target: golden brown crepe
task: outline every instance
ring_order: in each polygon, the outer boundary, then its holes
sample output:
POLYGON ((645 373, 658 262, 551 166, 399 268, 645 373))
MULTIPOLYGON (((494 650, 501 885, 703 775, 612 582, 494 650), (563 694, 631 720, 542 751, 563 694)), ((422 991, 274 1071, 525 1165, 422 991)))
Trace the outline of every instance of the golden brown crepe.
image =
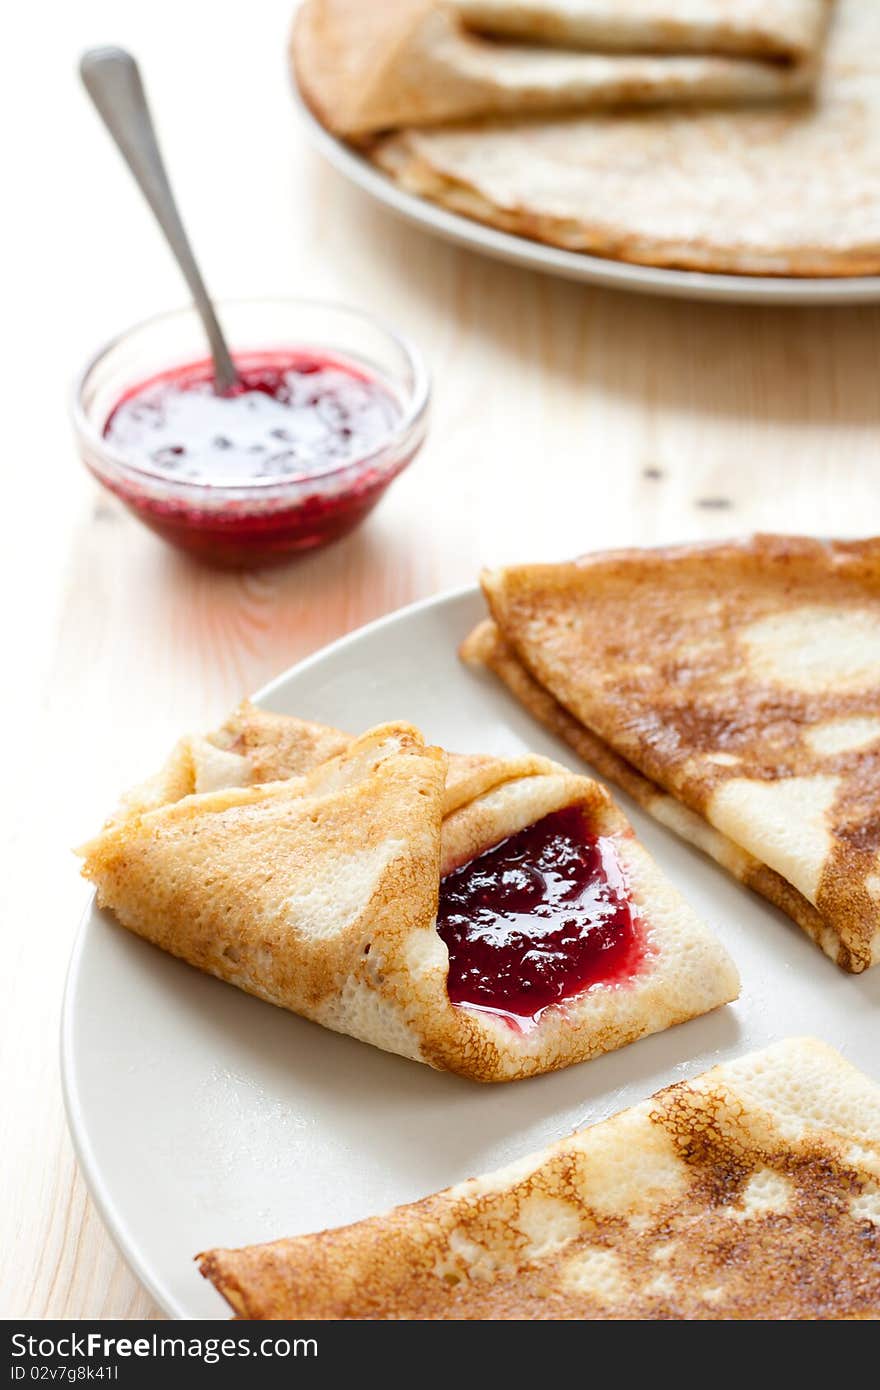
MULTIPOLYGON (((792 917, 797 924, 820 945, 828 939, 827 925, 815 907, 779 874, 709 824, 705 818, 665 792, 583 724, 535 680, 504 639, 494 621, 487 619, 470 634, 461 647, 462 660, 475 667, 484 667, 497 675, 526 709, 552 734, 566 742, 580 757, 604 777, 617 785, 659 822, 714 859, 732 875, 792 917)), ((835 959, 840 947, 836 940, 830 942, 835 959)))
POLYGON ((371 157, 404 188, 494 227, 568 249, 636 263, 701 271, 784 276, 854 276, 880 273, 880 5, 870 0, 837 0, 814 99, 786 107, 662 109, 472 123, 436 130, 405 128, 378 142, 371 157))
POLYGON ((201 1268, 240 1317, 252 1319, 823 1319, 880 1318, 880 1088, 822 1042, 800 1039, 782 1042, 665 1089, 650 1099, 509 1167, 348 1227, 237 1250, 215 1249, 200 1256, 201 1268))
POLYGON ((492 648, 491 631, 465 644, 465 655, 491 665, 532 711, 576 746, 572 722, 584 732, 583 753, 650 810, 788 912, 841 967, 857 973, 878 961, 880 945, 880 541, 824 542, 806 538, 759 536, 745 542, 599 554, 573 564, 513 567, 485 575, 484 588, 494 621, 528 681, 492 648), (536 685, 555 705, 538 699, 536 685), (676 818, 672 798, 684 809, 676 818))
POLYGON ((685 53, 690 52, 771 57, 783 61, 802 61, 817 55, 831 7, 831 0, 451 0, 467 27, 491 36, 598 51, 685 53))
MULTIPOLYGON (((395 1053, 479 1080, 510 1080, 570 1065, 717 1007, 738 994, 738 976, 726 953, 663 877, 602 787, 543 758, 460 758, 455 776, 447 782, 447 758, 409 725, 386 725, 346 743, 345 750, 300 776, 254 785, 239 765, 226 764, 238 783, 208 791, 173 787, 183 795, 165 802, 136 794, 84 850, 84 874, 97 885, 99 905, 109 908, 124 926, 184 960, 277 1005, 395 1053), (623 981, 600 984, 544 1009, 533 1026, 520 1032, 501 1016, 451 1004, 447 990, 449 952, 435 926, 441 878, 520 830, 565 807, 580 807, 585 834, 606 836, 615 850, 645 945, 638 969, 623 981)), ((221 741, 237 727, 247 729, 262 766, 279 770, 268 751, 273 729, 281 762, 345 735, 244 707, 218 733, 221 741)))
MULTIPOLYGON (((194 793, 224 790, 299 777, 347 750, 355 736, 323 724, 262 709, 245 699, 219 728, 206 734, 188 735, 180 739, 159 772, 123 795, 121 806, 110 823, 136 812, 144 812, 169 804, 194 793)), ((502 759, 483 755, 448 753, 443 798, 444 816, 501 782, 526 773, 533 764, 532 758, 502 759)))
POLYGON ((307 0, 296 15, 291 55, 299 90, 325 126, 342 137, 359 138, 398 126, 423 126, 480 117, 595 108, 628 103, 715 101, 755 101, 796 96, 813 86, 822 29, 784 62, 768 52, 765 40, 739 46, 737 57, 695 53, 596 52, 486 39, 468 30, 455 6, 439 0, 386 0, 372 5, 360 0, 307 0))

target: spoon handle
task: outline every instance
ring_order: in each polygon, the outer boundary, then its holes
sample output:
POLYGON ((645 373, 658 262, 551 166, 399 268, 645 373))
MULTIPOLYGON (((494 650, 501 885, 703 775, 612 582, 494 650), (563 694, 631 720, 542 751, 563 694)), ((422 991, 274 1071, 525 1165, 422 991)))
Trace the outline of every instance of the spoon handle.
POLYGON ((80 72, 84 85, 158 221, 189 288, 209 341, 217 390, 222 393, 237 385, 238 376, 179 214, 162 158, 137 64, 131 54, 118 47, 102 47, 86 51, 80 62, 80 72))

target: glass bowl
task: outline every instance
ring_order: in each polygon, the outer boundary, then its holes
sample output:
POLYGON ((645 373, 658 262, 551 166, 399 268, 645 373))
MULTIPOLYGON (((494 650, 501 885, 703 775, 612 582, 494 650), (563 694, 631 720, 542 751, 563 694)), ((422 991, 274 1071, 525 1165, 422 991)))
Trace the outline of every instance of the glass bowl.
POLYGON ((395 477, 410 463, 426 436, 429 380, 420 354, 408 341, 365 313, 336 305, 296 299, 221 301, 216 307, 232 354, 300 352, 340 363, 373 380, 392 396, 400 412, 371 452, 302 476, 258 478, 234 485, 217 479, 175 479, 141 461, 136 463, 104 436, 113 409, 138 387, 205 359, 205 336, 193 307, 163 313, 141 322, 106 345, 90 360, 73 385, 72 414, 79 451, 86 466, 138 519, 171 544, 213 565, 241 567, 281 562, 296 553, 327 544, 351 532, 371 511, 395 477))

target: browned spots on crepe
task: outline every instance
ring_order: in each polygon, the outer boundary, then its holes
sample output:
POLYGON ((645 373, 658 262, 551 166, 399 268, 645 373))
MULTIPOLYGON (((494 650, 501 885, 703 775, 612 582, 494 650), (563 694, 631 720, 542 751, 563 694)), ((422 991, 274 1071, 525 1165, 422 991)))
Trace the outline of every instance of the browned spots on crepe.
POLYGON ((352 736, 326 725, 302 719, 294 719, 255 707, 245 700, 210 738, 216 746, 247 758, 251 766, 250 780, 254 783, 268 782, 305 774, 321 763, 344 752, 352 742, 352 736))
POLYGON ((581 723, 534 679, 502 636, 494 621, 489 619, 478 625, 461 646, 462 659, 474 666, 484 666, 498 676, 516 698, 551 734, 565 742, 589 765, 628 794, 640 806, 717 860, 738 879, 789 915, 817 944, 822 942, 825 925, 816 908, 786 880, 755 857, 739 849, 695 814, 686 813, 676 802, 581 723))
POLYGON ((862 970, 876 959, 880 945, 880 858, 880 541, 828 542, 796 537, 758 536, 748 541, 595 555, 573 564, 513 567, 484 576, 484 587, 493 617, 515 658, 570 716, 646 778, 777 872, 811 903, 825 926, 823 947, 848 969, 862 970), (761 785, 805 800, 805 862, 788 867, 800 847, 771 843, 785 815, 760 794, 761 785), (775 829, 766 833, 767 848, 749 842, 749 826, 760 829, 769 807, 775 829))
POLYGON ((832 1319, 880 1317, 880 1095, 876 1086, 821 1043, 794 1039, 680 1084, 513 1167, 345 1228, 233 1251, 216 1249, 201 1257, 201 1267, 239 1314, 253 1318, 528 1319, 832 1319))

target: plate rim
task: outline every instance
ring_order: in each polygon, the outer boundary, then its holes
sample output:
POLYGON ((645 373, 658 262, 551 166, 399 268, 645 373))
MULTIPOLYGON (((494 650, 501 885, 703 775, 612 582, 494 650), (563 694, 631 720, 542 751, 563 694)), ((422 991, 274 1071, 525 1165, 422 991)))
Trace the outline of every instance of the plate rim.
POLYGON ((96 904, 96 893, 92 890, 79 921, 65 979, 59 1033, 61 1091, 68 1133, 73 1147, 78 1169, 105 1228, 126 1264, 162 1311, 171 1319, 183 1321, 192 1320, 189 1314, 167 1289, 157 1282, 130 1231, 125 1217, 111 1193, 93 1149, 78 1087, 74 1057, 73 1035, 75 1024, 74 1001, 84 953, 96 904))
POLYGON ((577 252, 509 233, 451 211, 401 188, 351 147, 327 130, 309 107, 292 73, 294 102, 313 148, 341 175, 403 219, 446 240, 491 257, 536 271, 588 284, 654 296, 710 302, 806 307, 880 303, 880 276, 796 277, 743 275, 648 266, 577 252))
MULTIPOLYGON (((192 1315, 154 1275, 129 1230, 127 1220, 111 1193, 94 1152, 80 1095, 74 1063, 75 997, 96 904, 96 893, 93 889, 85 905, 78 924, 65 977, 59 1025, 60 1078, 64 1112, 79 1171, 107 1231, 126 1263, 149 1294, 167 1316, 175 1320, 190 1321, 192 1315)), ((415 613, 479 595, 479 584, 467 583, 414 601, 383 615, 340 636, 284 670, 248 698, 261 705, 289 680, 345 646, 415 613)))
POLYGON ((254 704, 260 704, 271 697, 277 689, 294 676, 306 671, 320 659, 324 659, 355 640, 370 635, 393 622, 420 611, 454 602, 468 596, 477 597, 481 591, 479 583, 468 582, 413 601, 367 622, 333 640, 297 662, 261 687, 250 699, 254 704))

